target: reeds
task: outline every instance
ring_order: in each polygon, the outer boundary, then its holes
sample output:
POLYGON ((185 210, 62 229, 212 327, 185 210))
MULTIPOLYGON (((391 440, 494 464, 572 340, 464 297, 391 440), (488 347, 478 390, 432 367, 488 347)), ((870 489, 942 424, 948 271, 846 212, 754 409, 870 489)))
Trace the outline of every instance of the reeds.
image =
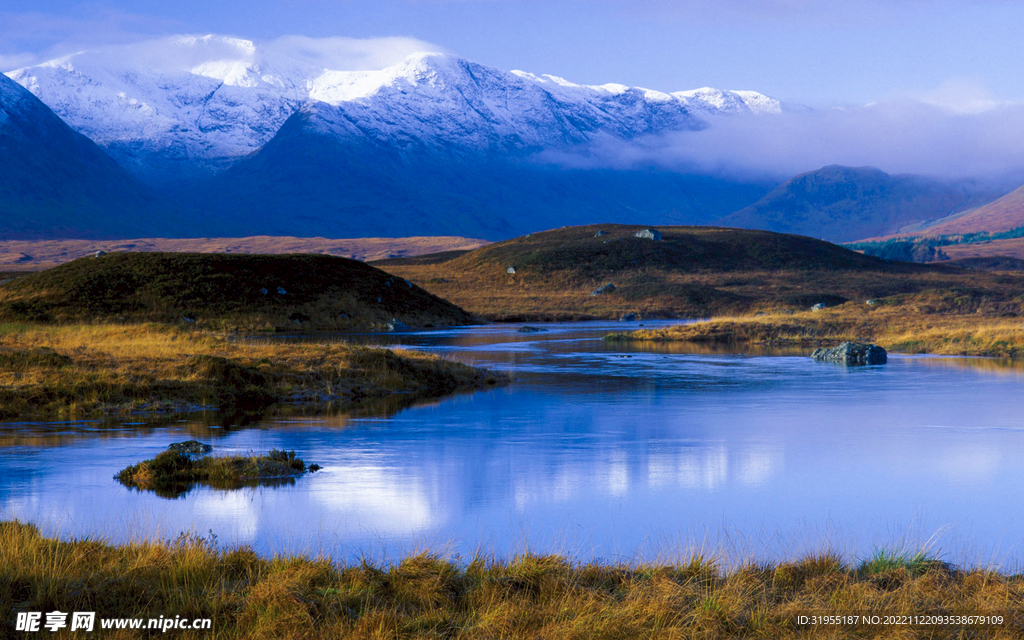
POLYGON ((864 304, 847 303, 840 306, 815 312, 728 317, 654 330, 642 330, 611 335, 606 338, 611 341, 677 341, 698 343, 817 346, 837 344, 844 341, 869 341, 895 352, 950 355, 991 356, 1016 358, 1024 355, 1024 321, 1018 318, 978 314, 946 314, 926 313, 903 306, 887 306, 872 308, 864 304))
POLYGON ((712 559, 697 556, 677 564, 617 565, 573 562, 558 556, 522 555, 505 560, 478 557, 465 564, 425 553, 386 567, 371 563, 337 564, 323 558, 261 557, 248 548, 219 549, 215 538, 185 534, 172 541, 114 546, 93 540, 60 541, 42 537, 34 526, 11 521, 0 523, 0 604, 7 625, 18 611, 96 611, 98 617, 170 617, 211 618, 218 638, 526 638, 632 639, 637 638, 778 638, 845 637, 1016 638, 1024 632, 1024 578, 981 569, 961 570, 934 559, 883 552, 854 565, 829 552, 774 564, 746 564, 726 572, 712 559), (886 616, 1002 615, 1001 624, 883 624, 886 616), (834 625, 800 624, 801 616, 858 616, 857 622, 834 625), (877 625, 863 620, 868 614, 880 616, 877 625))
POLYGON ((413 352, 396 353, 388 349, 350 346, 329 341, 296 343, 234 340, 208 332, 150 324, 131 325, 113 324, 65 325, 0 324, 0 419, 23 416, 71 417, 126 413, 143 410, 181 411, 202 408, 260 410, 276 403, 307 405, 330 402, 345 404, 399 393, 424 397, 440 396, 457 390, 503 383, 507 378, 463 364, 413 352))

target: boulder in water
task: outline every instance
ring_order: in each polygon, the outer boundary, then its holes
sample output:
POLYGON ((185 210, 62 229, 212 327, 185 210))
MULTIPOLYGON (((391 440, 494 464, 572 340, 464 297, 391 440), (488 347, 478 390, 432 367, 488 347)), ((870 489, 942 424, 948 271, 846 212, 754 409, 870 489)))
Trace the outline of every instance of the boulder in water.
POLYGON ((213 448, 211 445, 200 442, 196 440, 190 440, 182 442, 173 443, 168 446, 168 450, 186 454, 203 454, 211 452, 213 448))
POLYGON ((831 348, 816 348, 810 357, 816 361, 833 362, 849 365, 866 365, 885 364, 887 360, 887 354, 884 348, 869 343, 851 342, 845 342, 838 346, 831 348))

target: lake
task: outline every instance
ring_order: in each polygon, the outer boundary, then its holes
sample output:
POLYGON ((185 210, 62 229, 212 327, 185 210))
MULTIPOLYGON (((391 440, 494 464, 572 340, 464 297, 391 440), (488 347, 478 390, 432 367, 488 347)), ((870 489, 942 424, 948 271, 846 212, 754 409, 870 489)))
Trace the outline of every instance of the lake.
POLYGON ((683 559, 696 550, 722 555, 732 562, 791 558, 828 547, 856 559, 879 547, 928 551, 951 563, 1018 568, 1024 556, 1024 462, 1024 369, 997 360, 891 355, 888 365, 852 368, 810 361, 806 352, 720 351, 691 346, 605 343, 601 337, 637 323, 597 322, 538 326, 547 331, 521 334, 516 324, 358 337, 359 341, 425 351, 513 373, 512 385, 416 405, 391 415, 271 418, 237 427, 212 413, 112 425, 99 422, 7 423, 0 434, 0 517, 35 522, 47 533, 69 537, 98 536, 115 541, 176 537, 180 532, 213 533, 221 545, 247 544, 264 553, 322 553, 344 561, 368 558, 387 561, 425 550, 469 558, 478 552, 503 556, 525 551, 562 553, 579 560, 627 561, 683 559), (324 469, 280 486, 224 491, 198 487, 176 500, 126 489, 111 478, 119 470, 192 436, 214 445, 219 453, 289 449, 324 469))

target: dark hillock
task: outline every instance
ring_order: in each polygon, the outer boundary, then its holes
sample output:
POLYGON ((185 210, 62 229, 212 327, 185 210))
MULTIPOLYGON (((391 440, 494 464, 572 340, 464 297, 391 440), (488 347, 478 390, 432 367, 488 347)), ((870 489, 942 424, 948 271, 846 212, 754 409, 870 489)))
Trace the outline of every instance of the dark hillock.
MULTIPOLYGON (((802 311, 925 292, 964 288, 963 271, 946 267, 883 260, 808 237, 745 229, 686 226, 656 226, 644 237, 636 237, 646 226, 604 224, 555 229, 493 244, 460 254, 381 261, 375 264, 412 281, 474 313, 496 320, 519 321, 636 317, 640 319, 694 317, 778 311, 802 311)), ((988 291, 992 283, 975 283, 988 291)), ((996 297, 1001 301, 1007 294, 995 291, 996 297)))
POLYGON ((84 258, 0 285, 0 320, 56 322, 129 321, 155 321, 202 326, 259 329, 343 330, 380 329, 393 320, 412 326, 465 324, 473 321, 472 315, 406 281, 358 261, 323 255, 240 255, 184 253, 141 253, 125 252, 84 258))
POLYGON ((507 264, 519 270, 545 272, 568 270, 609 274, 640 267, 689 272, 763 270, 906 270, 907 266, 898 266, 848 250, 830 243, 807 237, 753 230, 694 226, 672 227, 657 227, 663 238, 657 241, 633 236, 647 226, 605 224, 563 228, 529 235, 489 245, 453 258, 449 266, 469 270, 507 264))

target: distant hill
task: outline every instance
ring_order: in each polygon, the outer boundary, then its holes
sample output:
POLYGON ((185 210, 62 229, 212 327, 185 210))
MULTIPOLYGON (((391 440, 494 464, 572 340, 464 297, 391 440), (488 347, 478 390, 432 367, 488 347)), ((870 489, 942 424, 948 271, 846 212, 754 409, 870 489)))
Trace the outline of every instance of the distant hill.
POLYGON ((536 233, 469 251, 375 262, 383 269, 409 279, 471 311, 493 319, 518 320, 589 318, 616 318, 632 312, 639 317, 696 317, 761 309, 807 309, 820 302, 829 306, 850 300, 880 297, 907 289, 903 277, 940 272, 940 268, 904 263, 891 263, 808 237, 752 230, 706 227, 653 227, 663 238, 658 241, 634 236, 643 226, 606 224, 569 227, 536 233))
POLYGON ((719 220, 719 224, 812 236, 838 242, 843 242, 895 233, 902 228, 928 220, 939 218, 992 199, 1000 194, 966 183, 948 183, 913 175, 891 175, 872 167, 855 168, 832 165, 818 170, 798 175, 775 188, 757 202, 719 220))
POLYGON ((917 232, 922 235, 944 235, 979 232, 997 232, 1024 227, 1024 185, 998 199, 973 209, 938 220, 917 232))
POLYGON ((364 261, 398 257, 414 256, 442 251, 472 249, 487 244, 486 241, 469 238, 439 236, 395 238, 340 238, 273 236, 230 238, 146 238, 111 240, 0 240, 0 270, 21 271, 35 271, 56 266, 101 251, 109 252, 134 251, 264 254, 308 253, 331 255, 364 261))
POLYGON ((48 322, 83 321, 156 321, 218 328, 224 326, 253 329, 320 330, 380 329, 394 319, 411 326, 468 324, 474 320, 470 314, 408 282, 358 261, 324 255, 248 255, 123 252, 82 259, 0 284, 0 321, 30 320, 48 322))
POLYGON ((86 137, 75 132, 33 95, 5 76, 0 75, 0 222, 0 239, 27 238, 91 238, 120 237, 138 233, 177 235, 189 232, 188 223, 151 189, 132 177, 86 137))

